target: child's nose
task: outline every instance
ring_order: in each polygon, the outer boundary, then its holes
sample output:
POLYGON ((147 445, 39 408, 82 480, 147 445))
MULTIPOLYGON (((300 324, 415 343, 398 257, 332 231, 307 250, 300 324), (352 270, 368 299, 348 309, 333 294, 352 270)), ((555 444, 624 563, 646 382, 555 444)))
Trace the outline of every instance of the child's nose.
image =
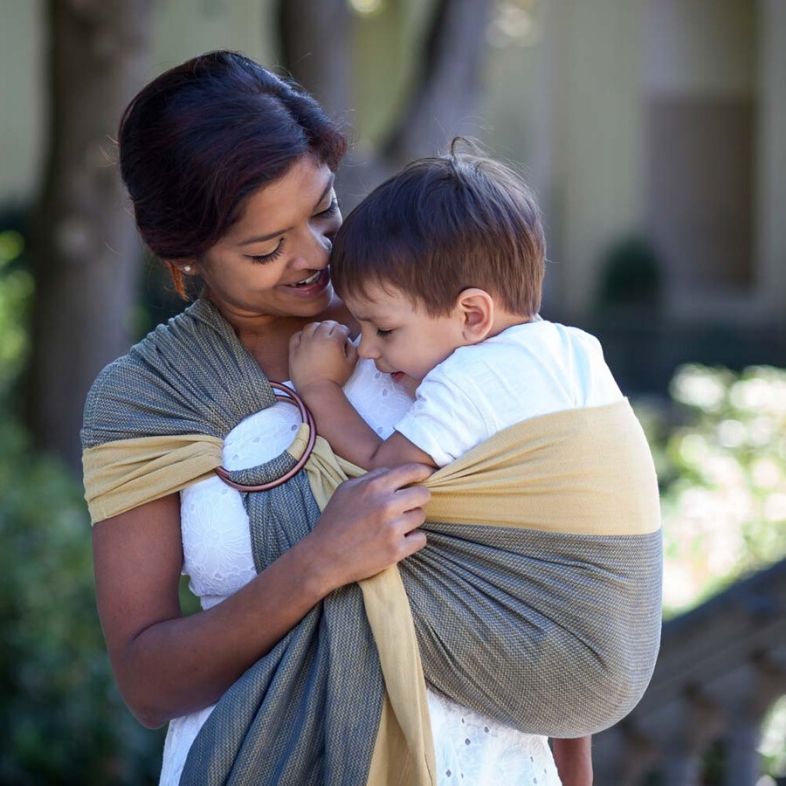
POLYGON ((367 359, 375 359, 379 354, 371 341, 365 338, 361 338, 361 340, 357 350, 360 357, 367 359))

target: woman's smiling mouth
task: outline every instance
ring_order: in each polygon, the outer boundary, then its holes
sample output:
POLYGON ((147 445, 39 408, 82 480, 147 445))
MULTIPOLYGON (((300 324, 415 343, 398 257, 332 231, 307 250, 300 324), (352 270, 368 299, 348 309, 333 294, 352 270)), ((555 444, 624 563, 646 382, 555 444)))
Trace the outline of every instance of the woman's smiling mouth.
POLYGON ((323 271, 317 271, 308 277, 300 281, 293 284, 289 284, 288 286, 299 287, 306 286, 310 284, 315 282, 323 271))
POLYGON ((309 296, 321 292, 326 288, 330 281, 328 269, 324 268, 313 273, 299 281, 283 285, 289 290, 294 291, 303 296, 309 296))

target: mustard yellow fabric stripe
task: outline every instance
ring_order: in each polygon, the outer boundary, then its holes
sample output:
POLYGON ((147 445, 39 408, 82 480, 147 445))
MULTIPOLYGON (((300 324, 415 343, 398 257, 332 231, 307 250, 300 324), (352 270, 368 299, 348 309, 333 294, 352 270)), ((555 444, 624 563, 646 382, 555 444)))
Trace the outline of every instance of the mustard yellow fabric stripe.
MULTIPOLYGON (((393 566, 373 577, 360 582, 366 614, 376 643, 387 694, 377 735, 366 786, 433 786, 436 782, 434 748, 426 694, 426 687, 414 625, 407 596, 397 567, 393 566)), ((335 456, 327 442, 318 436, 313 452, 305 467, 313 495, 322 511, 338 485, 348 478, 363 474, 364 470, 335 456)), ((302 455, 307 435, 299 433, 289 452, 296 458, 302 455)))
POLYGON ((85 495, 92 524, 107 519, 180 490, 191 484, 213 475, 215 468, 221 465, 223 440, 205 435, 185 435, 137 438, 115 441, 87 449, 83 453, 85 495))
MULTIPOLYGON (((432 521, 522 528, 589 535, 633 535, 654 532, 660 527, 657 481, 645 436, 627 400, 609 406, 565 411, 522 422, 502 432, 435 474, 425 483, 433 492, 426 513, 432 521)), ((434 757, 424 679, 411 612, 398 569, 393 567, 361 583, 366 611, 379 653, 387 694, 370 769, 368 786, 404 785, 431 786, 436 782, 434 757)), ((88 449, 84 454, 86 497, 94 523, 178 490, 209 475, 221 462, 221 440, 200 435, 123 440, 88 449)), ((326 441, 319 437, 306 469, 314 497, 322 510, 337 486, 344 480, 364 473, 361 469, 335 456, 326 441)), ((288 452, 297 459, 302 455, 309 432, 302 426, 288 452)))
POLYGON ((646 437, 629 403, 625 400, 607 406, 563 411, 528 420, 504 430, 431 476, 425 484, 432 492, 431 502, 426 508, 427 518, 432 521, 523 528, 543 531, 589 535, 639 535, 658 531, 661 525, 657 478, 646 437))
MULTIPOLYGON (((564 411, 522 422, 502 432, 434 474, 426 483, 433 495, 426 511, 430 521, 525 528, 547 531, 593 535, 635 535, 658 531, 660 522, 657 480, 646 438, 627 400, 607 406, 564 411)), ((398 570, 395 566, 361 583, 366 613, 377 647, 388 696, 377 734, 367 786, 409 785, 432 786, 436 783, 435 764, 424 677, 411 610, 398 570)), ((335 456, 325 440, 318 438, 306 469, 318 506, 323 510, 333 491, 345 479, 362 474, 363 470, 335 456)), ((289 450, 295 458, 302 455, 308 432, 301 432, 289 450)))
MULTIPOLYGON (((398 767, 392 774, 401 774, 402 765, 406 764, 407 778, 398 782, 409 784, 436 784, 436 768, 432 732, 426 694, 426 687, 417 639, 408 599, 398 568, 393 565, 376 576, 360 582, 366 614, 376 643, 390 708, 396 719, 398 728, 388 728, 386 734, 378 733, 373 755, 370 775, 374 773, 379 758, 386 761, 392 758, 390 749, 400 750, 402 746, 401 737, 406 741, 407 757, 398 756, 398 767)), ((385 767, 385 778, 376 781, 369 777, 368 786, 388 786, 390 774, 385 767)))
MULTIPOLYGON (((435 473, 425 483, 433 495, 425 510, 429 520, 449 523, 522 528, 585 535, 639 535, 657 531, 661 526, 657 478, 645 435, 627 400, 606 406, 563 411, 528 420, 508 428, 435 473)), ((306 466, 312 490, 319 505, 324 506, 338 484, 365 471, 334 455, 327 441, 318 436, 312 457, 306 466)), ((302 430, 289 450, 296 459, 304 450, 308 431, 302 430)))
MULTIPOLYGON (((603 407, 564 411, 526 421, 503 431, 435 474, 425 483, 432 490, 432 499, 426 510, 430 520, 470 524, 519 527, 578 534, 615 535, 645 534, 660 529, 657 483, 645 436, 627 401, 603 407), (592 490, 587 494, 576 494, 577 488, 592 490)), ((195 434, 119 440, 83 451, 86 497, 93 522, 114 516, 208 477, 221 462, 221 439, 195 434)), ((363 474, 363 470, 333 455, 328 444, 318 437, 314 453, 306 467, 315 497, 326 500, 341 480, 363 474)), ((288 451, 296 458, 301 456, 309 433, 303 424, 288 451)))
POLYGON ((412 784, 435 783, 436 781, 419 780, 415 774, 415 757, 399 724, 390 702, 389 696, 385 695, 383 701, 383 707, 366 783, 369 786, 408 786, 412 784))

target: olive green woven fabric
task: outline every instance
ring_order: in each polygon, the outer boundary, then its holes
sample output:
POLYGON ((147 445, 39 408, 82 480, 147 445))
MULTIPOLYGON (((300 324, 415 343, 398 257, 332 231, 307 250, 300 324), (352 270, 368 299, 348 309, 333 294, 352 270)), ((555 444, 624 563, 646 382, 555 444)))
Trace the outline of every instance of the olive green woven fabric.
MULTIPOLYGON (((399 565, 415 624, 426 682, 455 701, 526 732, 566 737, 595 733, 619 720, 637 703, 651 676, 658 648, 660 628, 661 532, 638 535, 577 535, 521 529, 431 522, 427 525, 429 546, 399 565)), ((359 589, 355 584, 333 593, 314 609, 222 697, 192 746, 182 777, 182 784, 303 785, 359 786, 366 784, 384 697, 383 679, 359 589)), ((201 300, 104 370, 88 399, 83 434, 84 447, 148 435, 199 433, 222 437, 244 418, 274 401, 268 382, 213 306, 201 300)), ((304 471, 269 492, 243 495, 250 517, 255 566, 261 570, 308 532, 320 514, 304 471)), ((261 467, 242 471, 244 482, 264 482, 291 467, 293 459, 286 453, 261 467)))

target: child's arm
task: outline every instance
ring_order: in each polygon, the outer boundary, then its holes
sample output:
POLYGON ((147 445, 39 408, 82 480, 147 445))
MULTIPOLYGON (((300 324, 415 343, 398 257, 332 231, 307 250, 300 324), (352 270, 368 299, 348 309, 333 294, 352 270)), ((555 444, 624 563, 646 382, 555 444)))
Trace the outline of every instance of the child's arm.
POLYGON ((298 392, 314 416, 319 434, 327 439, 337 454, 363 468, 392 467, 413 462, 436 466, 432 458, 398 432, 384 441, 365 423, 346 398, 342 388, 351 375, 357 360, 357 351, 349 339, 348 329, 338 323, 327 321, 308 325, 291 339, 289 360, 290 375, 298 392))
POLYGON ((593 778, 591 751, 591 736, 586 736, 581 738, 569 739, 552 739, 552 750, 556 766, 563 786, 592 786, 593 778))

